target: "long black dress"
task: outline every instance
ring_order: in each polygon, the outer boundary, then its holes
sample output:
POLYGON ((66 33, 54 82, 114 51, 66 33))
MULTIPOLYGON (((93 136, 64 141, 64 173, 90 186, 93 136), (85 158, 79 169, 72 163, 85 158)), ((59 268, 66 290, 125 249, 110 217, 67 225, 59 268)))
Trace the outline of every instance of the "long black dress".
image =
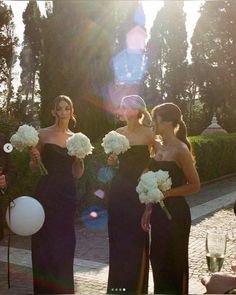
MULTIPOLYGON (((169 211, 172 216, 172 220, 169 220, 159 204, 154 204, 151 219, 151 243, 150 258, 153 272, 154 284, 154 294, 188 294, 188 247, 191 221, 190 210, 188 204, 183 196, 167 198, 164 202, 169 211)), ((186 181, 183 173, 175 161, 156 161, 152 158, 149 165, 150 170, 155 171, 159 170, 168 171, 172 181, 172 188, 183 185, 186 181)))
POLYGON ((76 202, 76 190, 75 181, 72 174, 72 159, 67 153, 67 149, 54 144, 45 143, 42 155, 42 160, 48 172, 48 176, 42 176, 37 187, 35 197, 43 205, 45 212, 45 221, 43 226, 37 233, 32 236, 32 259, 33 271, 34 293, 53 294, 70 294, 74 293, 73 266, 73 262, 75 247, 75 234, 74 225, 76 202))
POLYGON ((142 294, 147 293, 148 279, 148 234, 143 231, 141 227, 141 218, 145 208, 140 202, 136 191, 136 187, 138 183, 138 179, 141 175, 144 169, 148 167, 149 155, 148 147, 144 145, 133 145, 126 153, 119 155, 119 169, 117 174, 112 183, 109 195, 108 208, 108 223, 109 245, 109 273, 107 294, 117 293, 142 294))

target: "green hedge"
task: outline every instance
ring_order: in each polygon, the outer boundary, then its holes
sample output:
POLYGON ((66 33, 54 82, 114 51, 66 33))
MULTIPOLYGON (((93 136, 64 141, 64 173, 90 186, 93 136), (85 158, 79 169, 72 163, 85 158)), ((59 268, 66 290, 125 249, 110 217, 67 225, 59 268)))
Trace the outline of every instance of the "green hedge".
POLYGON ((15 151, 11 154, 12 158, 12 162, 17 172, 17 179, 11 190, 11 196, 14 197, 26 195, 27 196, 33 196, 35 190, 36 184, 39 178, 39 173, 34 173, 30 170, 29 163, 29 153, 25 151, 21 152, 20 152, 13 150, 15 151))
POLYGON ((198 172, 200 176, 201 182, 207 181, 236 172, 236 133, 230 133, 232 134, 222 135, 200 136, 189 137, 192 144, 194 153, 196 158, 196 164, 198 172))

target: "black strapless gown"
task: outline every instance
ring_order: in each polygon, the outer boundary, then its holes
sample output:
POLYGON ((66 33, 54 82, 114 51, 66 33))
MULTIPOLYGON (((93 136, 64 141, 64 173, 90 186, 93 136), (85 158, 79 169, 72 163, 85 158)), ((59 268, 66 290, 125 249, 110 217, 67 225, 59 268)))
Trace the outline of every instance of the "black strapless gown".
POLYGON ((118 173, 112 182, 108 202, 108 223, 109 245, 109 273, 107 294, 115 293, 130 294, 142 294, 147 293, 148 281, 148 234, 141 229, 141 218, 145 208, 140 202, 136 190, 139 178, 144 170, 148 165, 148 161, 150 160, 148 147, 144 145, 134 145, 126 152, 119 156, 119 168, 118 173))
POLYGON ((42 176, 37 186, 35 197, 42 205, 45 211, 45 221, 43 226, 37 233, 32 236, 32 261, 33 271, 34 293, 49 294, 70 294, 74 293, 73 267, 73 263, 75 247, 75 233, 74 226, 76 206, 76 185, 75 180, 72 174, 72 158, 67 153, 67 149, 54 144, 46 143, 42 153, 42 160, 48 172, 48 176, 42 176))
MULTIPOLYGON (((151 219, 151 243, 150 258, 153 272, 154 284, 154 294, 188 294, 188 247, 191 222, 190 210, 188 204, 183 196, 167 198, 164 202, 169 211, 172 216, 172 220, 168 219, 165 213, 161 208, 159 204, 154 204, 151 219)), ((155 171, 159 170, 168 171, 172 181, 172 187, 177 187, 183 185, 186 181, 182 171, 174 161, 156 161, 152 158, 149 165, 150 170, 155 171)))

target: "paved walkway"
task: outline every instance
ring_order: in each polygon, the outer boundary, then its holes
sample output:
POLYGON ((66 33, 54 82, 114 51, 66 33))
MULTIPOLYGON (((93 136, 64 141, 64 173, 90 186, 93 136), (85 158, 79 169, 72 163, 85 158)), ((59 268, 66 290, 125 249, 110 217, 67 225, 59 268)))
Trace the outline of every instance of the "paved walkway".
MULTIPOLYGON (((222 271, 230 271, 230 265, 236 258, 236 218, 231 207, 236 197, 236 176, 232 178, 204 186, 200 193, 194 195, 188 198, 191 209, 192 217, 192 224, 189 247, 190 265, 190 279, 189 284, 190 290, 190 294, 203 294, 205 289, 200 282, 201 277, 207 272, 205 253, 205 238, 207 230, 215 227, 224 229, 228 233, 227 252, 222 271)), ((75 272, 76 292, 79 294, 105 294, 108 269, 108 240, 106 227, 102 230, 89 230, 79 224, 76 226, 77 244, 74 267, 75 272)), ((32 293, 32 280, 30 250, 30 239, 27 237, 20 237, 12 234, 11 241, 11 290, 7 289, 7 237, 0 244, 0 290, 1 294, 28 294, 32 293)), ((150 276, 149 293, 153 293, 153 285, 150 269, 150 276)))

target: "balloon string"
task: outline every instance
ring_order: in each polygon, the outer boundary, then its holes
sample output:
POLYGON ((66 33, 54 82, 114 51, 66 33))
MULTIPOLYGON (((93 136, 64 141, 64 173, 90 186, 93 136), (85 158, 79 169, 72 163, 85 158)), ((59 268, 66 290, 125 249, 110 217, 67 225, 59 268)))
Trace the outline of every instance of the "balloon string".
MULTIPOLYGON (((10 238, 11 234, 9 229, 8 235, 8 239, 7 260, 8 276, 8 289, 10 289, 10 238)), ((10 213, 11 209, 10 198, 8 195, 8 205, 9 211, 8 209, 9 219, 9 224, 10 226, 11 211, 10 213)))
MULTIPOLYGON (((11 233, 9 228, 8 236, 8 240, 7 255, 7 266, 8 272, 7 270, 8 274, 8 289, 10 289, 10 243, 11 233)), ((15 205, 14 201, 11 201, 9 195, 8 196, 8 207, 9 211, 8 209, 9 221, 9 225, 10 227, 11 219, 11 208, 15 206, 15 205), (12 202, 12 206, 11 204, 12 202)))

